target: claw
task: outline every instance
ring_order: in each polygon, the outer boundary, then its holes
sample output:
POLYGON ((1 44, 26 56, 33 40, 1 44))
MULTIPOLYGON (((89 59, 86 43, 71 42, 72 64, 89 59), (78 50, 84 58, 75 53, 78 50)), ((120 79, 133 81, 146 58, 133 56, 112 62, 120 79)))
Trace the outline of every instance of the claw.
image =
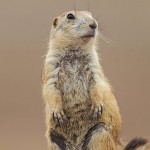
POLYGON ((101 104, 99 107, 95 106, 96 107, 92 106, 91 110, 93 114, 92 117, 93 122, 94 121, 98 120, 101 116, 103 112, 103 106, 101 104))
POLYGON ((56 112, 58 113, 53 112, 53 118, 57 125, 58 124, 61 128, 65 127, 68 120, 65 115, 63 111, 59 112, 56 112))

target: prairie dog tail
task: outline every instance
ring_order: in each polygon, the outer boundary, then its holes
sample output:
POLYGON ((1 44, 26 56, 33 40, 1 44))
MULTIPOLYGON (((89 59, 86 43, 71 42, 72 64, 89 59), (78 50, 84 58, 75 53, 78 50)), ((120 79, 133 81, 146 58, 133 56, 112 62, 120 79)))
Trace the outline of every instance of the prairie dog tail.
MULTIPOLYGON (((128 143, 124 149, 125 150, 135 150, 140 147, 146 145, 148 141, 146 140, 148 139, 140 138, 135 138, 133 139, 128 143)), ((145 150, 149 150, 147 149, 142 149, 145 150)))

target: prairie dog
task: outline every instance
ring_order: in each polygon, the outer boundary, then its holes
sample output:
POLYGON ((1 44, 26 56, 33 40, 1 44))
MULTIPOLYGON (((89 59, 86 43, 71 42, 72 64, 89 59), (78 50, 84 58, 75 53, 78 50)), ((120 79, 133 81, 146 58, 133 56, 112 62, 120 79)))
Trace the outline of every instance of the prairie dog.
POLYGON ((51 30, 50 35, 49 47, 45 61, 42 79, 43 81, 43 97, 45 101, 46 123, 47 130, 46 135, 48 142, 48 149, 51 150, 116 150, 119 142, 119 136, 121 128, 121 118, 118 106, 115 98, 112 92, 111 87, 103 72, 97 53, 98 25, 97 21, 93 18, 91 13, 86 11, 69 11, 71 12, 66 12, 54 19, 51 30))

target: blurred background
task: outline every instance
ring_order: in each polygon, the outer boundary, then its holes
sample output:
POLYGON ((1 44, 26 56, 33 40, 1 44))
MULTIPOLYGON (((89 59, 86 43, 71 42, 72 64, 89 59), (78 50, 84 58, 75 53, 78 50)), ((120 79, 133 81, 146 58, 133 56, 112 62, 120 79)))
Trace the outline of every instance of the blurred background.
MULTIPOLYGON (((44 105, 41 94, 41 75, 43 63, 43 57, 46 53, 50 28, 53 18, 65 11, 74 9, 74 1, 72 0, 16 0, 0 0, 0 150, 46 150, 46 140, 44 136, 45 132, 45 122, 44 105)), ((100 40, 100 45, 99 52, 101 56, 103 68, 106 75, 113 87, 115 95, 119 104, 123 120, 122 137, 128 141, 130 139, 137 136, 150 137, 150 54, 150 0, 100 0, 94 1, 90 0, 90 10, 98 21, 104 36, 110 40, 111 40, 110 45, 103 40, 100 40)), ((76 0, 76 6, 77 10, 88 10, 88 0, 76 0)))

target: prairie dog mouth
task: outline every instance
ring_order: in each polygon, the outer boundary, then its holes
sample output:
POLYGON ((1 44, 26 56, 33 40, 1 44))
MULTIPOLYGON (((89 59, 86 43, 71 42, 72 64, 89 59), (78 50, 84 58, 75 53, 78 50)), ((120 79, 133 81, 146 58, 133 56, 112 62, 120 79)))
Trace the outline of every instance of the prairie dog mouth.
POLYGON ((83 38, 90 38, 95 37, 95 31, 91 31, 93 32, 89 32, 85 34, 82 36, 80 37, 83 38))

